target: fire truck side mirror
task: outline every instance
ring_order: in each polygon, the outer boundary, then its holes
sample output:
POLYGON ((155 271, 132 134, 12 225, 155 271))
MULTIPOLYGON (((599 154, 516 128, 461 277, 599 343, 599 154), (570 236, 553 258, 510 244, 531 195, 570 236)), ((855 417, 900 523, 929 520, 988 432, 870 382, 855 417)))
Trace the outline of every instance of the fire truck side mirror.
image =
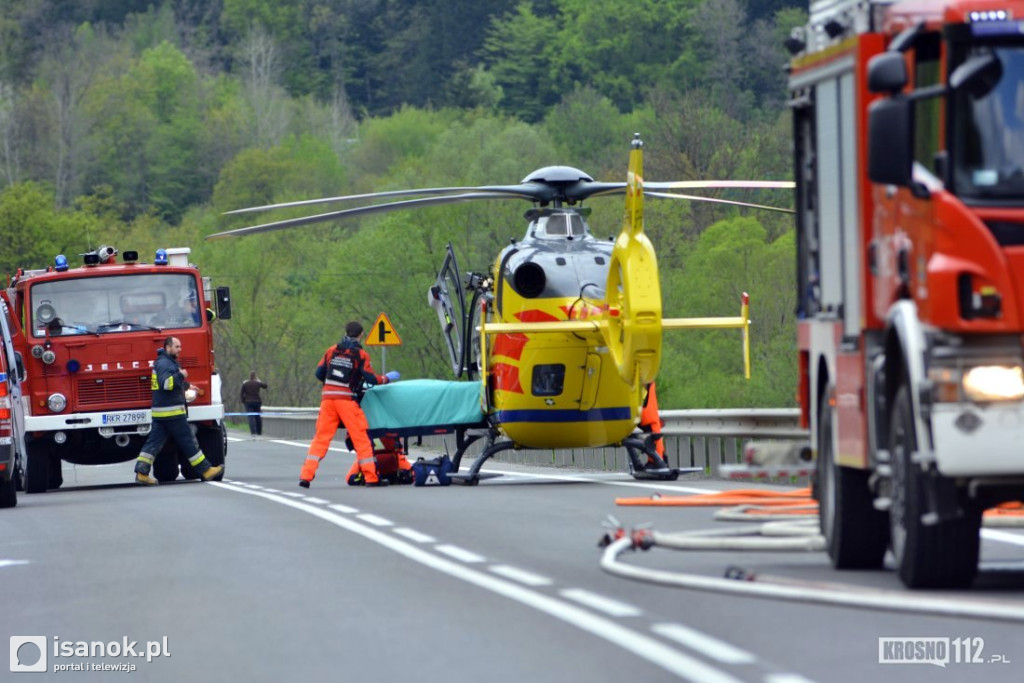
POLYGON ((903 53, 887 51, 870 58, 868 65, 868 90, 873 93, 898 93, 905 87, 908 81, 908 74, 905 59, 903 53))
POLYGON ((878 100, 869 106, 868 135, 868 174, 871 182, 906 187, 911 185, 912 178, 914 129, 913 103, 910 99, 900 96, 878 100))
POLYGON ((231 318, 231 309, 230 290, 228 286, 216 287, 216 314, 218 319, 226 320, 231 318))

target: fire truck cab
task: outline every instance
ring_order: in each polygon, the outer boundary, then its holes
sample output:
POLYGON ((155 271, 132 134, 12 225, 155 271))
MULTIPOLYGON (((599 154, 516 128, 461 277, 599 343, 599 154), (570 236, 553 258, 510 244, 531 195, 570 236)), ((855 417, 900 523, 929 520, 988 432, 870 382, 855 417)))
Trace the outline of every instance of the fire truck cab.
POLYGON ((996 504, 1024 499, 1024 353, 1024 68, 1024 2, 976 0, 820 0, 810 4, 809 23, 790 34, 790 106, 793 112, 797 203, 799 393, 802 415, 816 453, 816 492, 829 554, 836 568, 881 568, 889 550, 901 581, 909 587, 962 587, 971 584, 977 571, 983 510, 996 504))
MULTIPOLYGON (((152 263, 139 262, 137 252, 125 251, 119 263, 114 247, 102 247, 83 256, 84 264, 72 268, 63 254, 56 257, 52 266, 42 270, 18 271, 3 294, 10 312, 6 322, 10 327, 13 347, 23 357, 25 372, 23 391, 25 432, 24 489, 33 494, 62 485, 62 461, 83 465, 118 463, 136 458, 151 426, 151 367, 166 336, 178 336, 183 346, 178 361, 189 372, 188 415, 201 449, 213 464, 223 464, 227 450, 220 382, 214 360, 212 320, 214 306, 222 319, 230 317, 230 299, 227 287, 212 291, 210 283, 188 259, 189 248, 160 249, 152 263)), ((154 462, 154 476, 161 481, 199 476, 170 442, 154 462)))

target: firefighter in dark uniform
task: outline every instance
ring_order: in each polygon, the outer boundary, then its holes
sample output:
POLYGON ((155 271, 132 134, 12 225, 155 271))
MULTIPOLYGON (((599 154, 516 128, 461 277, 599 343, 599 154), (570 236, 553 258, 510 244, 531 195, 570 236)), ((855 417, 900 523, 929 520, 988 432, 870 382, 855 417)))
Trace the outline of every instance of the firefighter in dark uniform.
POLYGON ((151 376, 152 402, 152 428, 135 464, 136 483, 153 486, 159 482, 149 475, 156 457, 160 453, 168 438, 173 438, 181 453, 188 454, 188 460, 204 481, 210 481, 225 471, 223 465, 213 466, 202 452, 188 422, 185 391, 191 386, 187 380, 187 371, 178 365, 177 359, 182 347, 179 338, 169 336, 164 341, 163 348, 158 349, 151 376))
POLYGON ((398 380, 401 375, 395 370, 383 376, 375 374, 368 354, 360 344, 364 329, 359 322, 350 322, 346 325, 345 336, 338 344, 327 349, 316 370, 316 377, 324 383, 320 409, 316 425, 316 431, 301 471, 299 485, 308 488, 340 424, 344 426, 356 452, 356 465, 362 476, 362 483, 368 486, 386 485, 389 481, 378 477, 373 446, 369 438, 367 418, 359 404, 364 383, 371 385, 382 384, 398 380))

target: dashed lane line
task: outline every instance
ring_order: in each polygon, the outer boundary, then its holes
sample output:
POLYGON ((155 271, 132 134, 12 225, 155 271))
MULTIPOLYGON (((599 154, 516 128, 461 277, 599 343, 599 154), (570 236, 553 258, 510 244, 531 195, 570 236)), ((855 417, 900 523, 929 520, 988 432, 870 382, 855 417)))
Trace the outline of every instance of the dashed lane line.
POLYGON ((412 529, 403 527, 403 528, 394 529, 394 533, 418 543, 431 544, 436 542, 436 538, 412 529))
POLYGON ((641 615, 642 611, 637 607, 579 588, 562 589, 559 594, 568 599, 573 600, 588 607, 601 611, 613 617, 636 617, 641 615))

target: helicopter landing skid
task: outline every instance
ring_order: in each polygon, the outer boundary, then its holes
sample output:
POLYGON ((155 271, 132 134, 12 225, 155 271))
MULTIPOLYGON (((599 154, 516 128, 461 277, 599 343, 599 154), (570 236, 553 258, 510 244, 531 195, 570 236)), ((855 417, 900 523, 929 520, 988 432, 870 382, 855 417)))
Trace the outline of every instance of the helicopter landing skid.
POLYGON ((662 434, 650 434, 643 438, 636 436, 630 436, 623 440, 622 445, 629 455, 630 473, 635 480, 676 481, 681 473, 703 472, 703 468, 675 468, 669 467, 665 460, 658 454, 655 444, 661 438, 662 434))

